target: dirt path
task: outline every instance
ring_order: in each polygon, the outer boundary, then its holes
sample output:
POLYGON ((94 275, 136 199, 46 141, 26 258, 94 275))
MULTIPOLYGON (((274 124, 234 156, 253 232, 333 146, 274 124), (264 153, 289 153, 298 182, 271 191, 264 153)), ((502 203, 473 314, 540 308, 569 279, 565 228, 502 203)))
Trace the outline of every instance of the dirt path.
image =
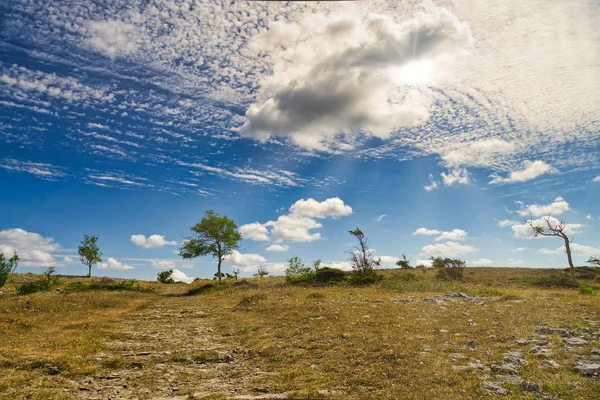
POLYGON ((94 376, 81 378, 70 390, 76 398, 87 399, 222 399, 270 399, 285 398, 285 395, 260 393, 260 388, 248 391, 244 384, 251 377, 261 373, 248 367, 243 349, 235 348, 224 338, 214 333, 210 323, 209 307, 203 307, 199 298, 179 297, 163 297, 153 302, 127 319, 116 337, 108 343, 109 351, 98 355, 98 360, 104 368, 94 376))

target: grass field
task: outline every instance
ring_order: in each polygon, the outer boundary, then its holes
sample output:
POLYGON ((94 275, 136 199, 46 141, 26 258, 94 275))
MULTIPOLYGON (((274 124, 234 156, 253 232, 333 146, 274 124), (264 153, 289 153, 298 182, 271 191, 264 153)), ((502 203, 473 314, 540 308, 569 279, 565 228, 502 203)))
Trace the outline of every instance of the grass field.
MULTIPOLYGON (((139 291, 65 290, 16 296, 15 287, 32 276, 16 274, 0 295, 0 398, 61 399, 84 398, 108 399, 226 399, 322 398, 341 399, 467 399, 482 398, 535 399, 600 399, 600 378, 587 367, 600 364, 600 295, 585 295, 574 289, 539 286, 553 271, 547 270, 495 268, 467 268, 464 282, 439 281, 432 272, 385 270, 386 280, 369 287, 290 286, 281 277, 248 279, 213 288, 193 296, 184 296, 188 289, 210 283, 205 280, 188 285, 141 282, 139 291)), ((589 271, 583 275, 588 286, 599 289, 599 275, 589 271)), ((62 277, 55 287, 68 289, 70 281, 86 279, 62 277)))

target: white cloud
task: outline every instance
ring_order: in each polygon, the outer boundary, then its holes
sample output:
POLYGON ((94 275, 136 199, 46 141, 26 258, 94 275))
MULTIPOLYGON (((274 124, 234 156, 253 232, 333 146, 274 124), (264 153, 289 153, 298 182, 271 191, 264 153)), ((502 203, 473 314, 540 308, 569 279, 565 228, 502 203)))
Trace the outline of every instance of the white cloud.
POLYGON ((223 261, 233 265, 238 265, 242 266, 251 265, 258 265, 267 262, 266 258, 258 254, 246 253, 248 254, 243 254, 236 250, 233 250, 231 254, 224 257, 223 261))
POLYGON ((63 263, 66 264, 71 264, 73 263, 73 259, 70 257, 67 256, 63 257, 63 263))
POLYGON ((257 222, 247 224, 240 226, 238 230, 244 239, 252 240, 257 241, 268 241, 270 240, 267 229, 264 225, 257 222))
POLYGON ((45 163, 40 163, 25 161, 20 161, 12 159, 5 159, 4 162, 0 163, 0 168, 8 170, 28 173, 45 180, 55 180, 58 178, 65 176, 65 173, 58 167, 45 163))
POLYGON ((494 138, 475 141, 446 152, 442 155, 442 159, 447 165, 452 166, 468 165, 469 166, 487 166, 495 162, 497 157, 504 157, 508 154, 514 152, 516 148, 515 144, 500 139, 494 138))
POLYGON ((517 225, 518 225, 522 222, 511 220, 505 219, 498 222, 498 226, 503 227, 507 227, 517 225))
POLYGON ((589 215, 586 215, 586 219, 589 220, 594 220, 594 218, 591 214, 587 214, 589 215))
MULTIPOLYGON (((573 256, 596 256, 600 255, 600 248, 593 247, 591 246, 583 245, 576 243, 571 243, 570 246, 573 256)), ((538 250, 539 253, 544 254, 550 255, 559 254, 565 253, 565 246, 560 246, 555 249, 551 249, 543 248, 538 250)))
POLYGON ((421 227, 423 228, 419 228, 411 235, 437 235, 441 233, 440 231, 436 230, 431 230, 421 227))
POLYGON ((484 258, 480 258, 482 259, 476 260, 471 262, 471 264, 481 266, 488 266, 492 265, 492 261, 488 259, 484 258))
POLYGON ((463 255, 477 251, 477 249, 472 246, 468 245, 464 245, 456 242, 448 241, 448 242, 429 245, 424 246, 422 249, 422 254, 425 255, 436 256, 455 257, 463 255))
POLYGON ((321 239, 321 235, 319 232, 315 233, 311 233, 310 230, 323 227, 322 225, 311 218, 293 215, 282 215, 275 221, 269 221, 263 225, 271 228, 271 238, 277 242, 285 241, 302 242, 309 242, 321 239))
POLYGON ((427 267, 431 267, 432 265, 432 260, 430 259, 417 259, 415 263, 415 266, 422 265, 427 267))
POLYGON ((529 205, 521 210, 517 211, 520 215, 525 216, 531 215, 535 217, 550 215, 559 215, 565 212, 570 210, 569 204, 561 197, 557 197, 551 204, 545 205, 529 205))
POLYGON ((52 254, 62 249, 61 246, 50 237, 45 237, 37 233, 29 232, 19 228, 0 231, 0 251, 10 258, 16 250, 20 258, 19 265, 24 266, 36 267, 41 266, 54 266, 58 264, 52 254))
POLYGON ((112 59, 118 56, 127 55, 133 53, 137 49, 135 27, 131 24, 120 21, 115 20, 111 21, 93 21, 89 22, 87 27, 88 33, 88 43, 95 49, 106 56, 112 59))
POLYGON ((173 269, 175 268, 175 262, 171 260, 159 259, 151 259, 150 261, 150 265, 155 268, 158 268, 166 270, 173 269))
POLYGON ((444 171, 440 174, 443 179, 444 185, 449 186, 464 184, 465 185, 469 183, 469 176, 468 171, 464 168, 453 168, 448 175, 444 171))
POLYGON ((519 252, 526 251, 529 249, 526 247, 520 247, 516 248, 510 251, 513 252, 519 252))
POLYGON ((596 176, 592 181, 593 182, 600 182, 600 176, 596 176))
POLYGON ((350 271, 353 269, 351 263, 347 261, 343 261, 339 262, 334 262, 324 263, 324 265, 329 267, 334 268, 340 269, 346 271, 350 271))
POLYGON ((394 264, 401 259, 397 258, 399 257, 391 256, 378 256, 380 257, 375 257, 380 259, 382 263, 390 263, 394 264))
MULTIPOLYGON (((465 48, 470 47, 471 39, 468 28, 446 9, 430 6, 410 19, 399 23, 387 16, 371 14, 364 18, 358 13, 337 14, 334 18, 318 14, 310 14, 298 23, 287 22, 284 29, 281 23, 273 25, 272 29, 254 39, 251 48, 255 51, 270 51, 273 64, 273 75, 262 80, 262 101, 250 106, 246 113, 247 121, 241 131, 261 140, 274 136, 289 137, 298 145, 311 149, 327 149, 328 145, 342 135, 347 136, 361 129, 381 138, 388 138, 393 130, 400 127, 417 125, 428 119, 431 95, 410 85, 442 78, 465 48), (431 73, 423 75, 420 71, 425 68, 431 73)), ((346 148, 352 146, 345 140, 346 148)))
POLYGON ((188 284, 192 282, 193 282, 194 278, 190 277, 189 277, 183 272, 177 269, 173 269, 173 274, 172 272, 171 278, 176 282, 184 282, 188 284))
POLYGON ((525 182, 536 178, 544 174, 554 172, 553 168, 548 164, 542 161, 537 160, 532 162, 530 161, 524 161, 524 169, 516 171, 511 171, 508 177, 504 178, 499 176, 491 176, 492 180, 488 183, 492 184, 505 183, 525 182))
POLYGON ((387 216, 388 215, 383 214, 378 216, 374 219, 377 222, 381 222, 383 218, 387 216))
MULTIPOLYGON (((528 223, 525 223, 512 226, 512 229, 516 238, 534 238, 535 236, 534 231, 528 223)), ((579 233, 578 229, 585 225, 579 224, 575 224, 565 224, 563 229, 565 234, 569 235, 575 233, 579 233)), ((537 219, 531 221, 534 226, 541 226, 547 229, 546 217, 537 219)), ((552 226, 557 226, 560 222, 559 220, 553 217, 549 217, 548 220, 552 226)), ((540 239, 546 236, 539 236, 540 239)))
POLYGON ((146 238, 146 236, 142 234, 135 234, 137 235, 132 235, 130 239, 132 243, 136 245, 145 249, 155 248, 162 247, 166 245, 176 245, 179 244, 175 241, 167 241, 163 235, 154 234, 146 238))
POLYGON ((452 231, 444 232, 443 232, 434 240, 437 241, 441 241, 445 240, 452 241, 460 241, 465 240, 468 235, 469 234, 465 231, 460 229, 453 229, 452 231))
POLYGON ((316 218, 320 218, 346 216, 352 214, 352 208, 344 203, 339 197, 326 199, 325 201, 319 202, 311 198, 306 200, 302 199, 299 200, 291 206, 289 210, 291 214, 301 216, 316 218))
POLYGON ((265 250, 269 252, 284 252, 289 250, 289 246, 287 245, 275 244, 271 244, 273 245, 268 246, 265 250))
POLYGON ((115 258, 109 257, 107 261, 105 262, 100 263, 98 267, 99 269, 108 270, 131 270, 135 268, 134 266, 124 264, 116 260, 115 258))
POLYGON ((429 174, 430 185, 425 185, 424 188, 427 191, 432 191, 437 189, 439 184, 437 183, 439 182, 435 181, 434 176, 431 174, 429 174))

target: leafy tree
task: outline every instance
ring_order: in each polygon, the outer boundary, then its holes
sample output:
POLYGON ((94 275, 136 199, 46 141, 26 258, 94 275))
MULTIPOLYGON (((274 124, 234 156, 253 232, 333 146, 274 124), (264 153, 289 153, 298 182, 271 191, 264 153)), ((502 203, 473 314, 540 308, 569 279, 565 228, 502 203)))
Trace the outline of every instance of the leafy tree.
POLYGON ((161 283, 168 284, 170 284, 174 283, 174 279, 172 277, 173 271, 171 268, 170 270, 164 271, 157 273, 157 281, 161 283))
POLYGON ((552 236, 561 238, 564 242, 565 252, 567 255, 567 259, 570 270, 571 277, 575 284, 579 284, 575 274, 575 268, 573 263, 570 245, 573 241, 566 234, 566 225, 563 220, 559 220, 555 223, 552 221, 550 215, 542 218, 546 223, 545 227, 540 225, 534 226, 531 214, 530 217, 526 222, 533 230, 536 237, 540 235, 550 237, 552 236))
POLYGON ((89 235, 85 234, 83 239, 78 247, 78 254, 79 254, 81 263, 88 266, 88 277, 91 277, 92 266, 97 263, 102 262, 102 254, 97 244, 100 236, 89 235))
POLYGON ((256 273, 254 275, 255 277, 259 277, 261 278, 265 276, 269 275, 269 271, 264 267, 263 266, 259 266, 256 273))
POLYGON ((412 268, 409 263, 409 262, 406 257, 405 254, 402 254, 402 259, 397 261, 396 264, 398 266, 403 269, 412 269, 412 268))
POLYGON ((4 254, 0 252, 0 288, 4 286, 4 285, 8 279, 9 275, 14 272, 18 265, 19 257, 16 251, 11 258, 6 260, 4 254))
POLYGON ((217 271, 214 275, 213 279, 217 279, 218 277, 219 281, 223 278, 227 276, 226 275, 225 273, 218 272, 217 271))
POLYGON ((288 259, 288 267, 285 271, 286 277, 295 277, 305 275, 309 275, 312 271, 311 267, 306 267, 302 262, 300 258, 296 256, 288 259))
POLYGON ((219 284, 221 281, 221 265, 224 257, 239 248, 238 243, 241 239, 241 235, 237 230, 237 226, 234 221, 211 210, 206 210, 204 216, 200 222, 190 228, 192 232, 191 236, 187 237, 179 251, 180 256, 185 259, 189 259, 201 256, 211 255, 218 260, 218 274, 219 284))
POLYGON ((592 264, 593 264, 600 267, 600 258, 596 257, 590 257, 590 259, 586 262, 592 264))

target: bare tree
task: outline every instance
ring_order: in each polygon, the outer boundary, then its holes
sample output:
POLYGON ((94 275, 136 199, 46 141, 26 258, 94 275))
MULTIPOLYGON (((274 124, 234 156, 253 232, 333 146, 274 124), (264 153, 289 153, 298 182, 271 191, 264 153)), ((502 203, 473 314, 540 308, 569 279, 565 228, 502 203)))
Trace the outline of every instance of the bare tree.
POLYGON ((536 237, 540 235, 549 237, 553 236, 563 238, 565 249, 572 279, 577 285, 579 283, 575 275, 575 268, 572 259, 572 255, 570 245, 573 239, 568 237, 566 233, 565 234, 566 226, 564 220, 556 220, 556 223, 552 222, 550 216, 542 217, 547 226, 537 225, 534 226, 532 215, 526 222, 533 230, 536 237))
POLYGON ((592 264, 593 264, 600 267, 600 258, 596 257, 590 257, 590 259, 586 262, 592 264))
POLYGON ((356 228, 355 230, 351 230, 348 232, 358 240, 358 246, 355 246, 352 250, 346 251, 349 256, 349 260, 352 264, 354 271, 360 274, 371 274, 375 266, 379 266, 381 262, 380 259, 375 259, 373 250, 369 248, 368 240, 360 229, 356 228))

